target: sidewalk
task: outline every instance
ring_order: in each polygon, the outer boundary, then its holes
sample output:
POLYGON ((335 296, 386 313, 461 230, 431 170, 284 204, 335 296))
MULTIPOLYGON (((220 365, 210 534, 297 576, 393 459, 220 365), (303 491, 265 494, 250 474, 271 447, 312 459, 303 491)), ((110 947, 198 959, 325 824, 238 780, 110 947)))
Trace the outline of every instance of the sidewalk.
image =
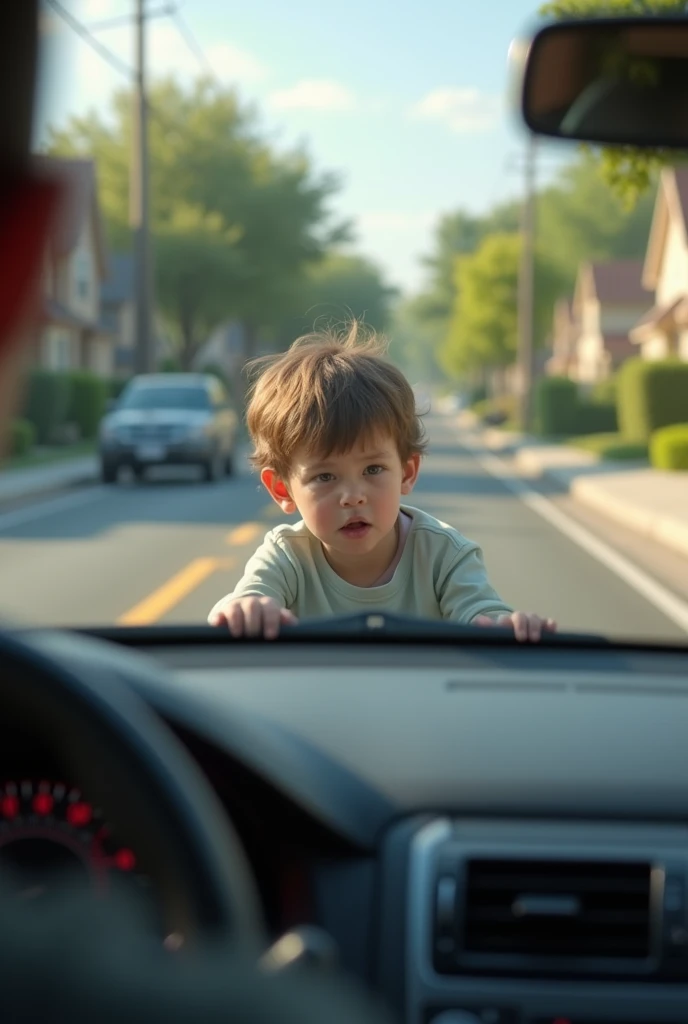
POLYGON ((96 456, 87 455, 43 466, 0 470, 0 504, 37 496, 84 483, 95 482, 99 477, 99 464, 96 456))
POLYGON ((549 445, 531 437, 494 430, 486 430, 479 433, 483 443, 492 451, 512 454, 516 468, 523 477, 542 478, 549 480, 586 505, 645 536, 688 556, 688 473, 660 471, 635 462, 602 461, 590 452, 562 445, 549 445))

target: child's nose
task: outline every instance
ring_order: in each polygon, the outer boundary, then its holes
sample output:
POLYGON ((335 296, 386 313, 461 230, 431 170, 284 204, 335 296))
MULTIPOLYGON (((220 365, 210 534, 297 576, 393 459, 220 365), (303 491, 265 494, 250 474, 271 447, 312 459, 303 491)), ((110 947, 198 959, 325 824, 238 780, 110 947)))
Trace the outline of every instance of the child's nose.
POLYGON ((352 485, 343 487, 341 498, 341 504, 346 506, 360 504, 365 501, 365 496, 360 485, 352 485))

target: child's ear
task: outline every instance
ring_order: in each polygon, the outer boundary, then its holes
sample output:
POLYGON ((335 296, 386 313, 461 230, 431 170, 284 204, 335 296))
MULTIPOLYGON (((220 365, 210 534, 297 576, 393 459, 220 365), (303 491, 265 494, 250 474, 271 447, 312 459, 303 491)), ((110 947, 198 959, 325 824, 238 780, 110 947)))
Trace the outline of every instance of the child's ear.
POLYGON ((403 465, 401 489, 401 493, 405 495, 410 493, 415 485, 418 476, 420 464, 420 455, 415 452, 403 465))
POLYGON ((296 510, 296 506, 288 490, 286 483, 276 473, 274 469, 270 468, 264 468, 261 472, 261 481, 273 499, 280 507, 285 514, 293 514, 296 510))

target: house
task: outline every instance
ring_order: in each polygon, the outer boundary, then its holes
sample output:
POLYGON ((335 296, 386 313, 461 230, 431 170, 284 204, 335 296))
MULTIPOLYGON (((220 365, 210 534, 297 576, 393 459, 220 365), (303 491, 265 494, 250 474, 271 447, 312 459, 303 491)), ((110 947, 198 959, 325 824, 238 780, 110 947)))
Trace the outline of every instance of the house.
POLYGON ((552 331, 547 348, 552 352, 545 365, 545 372, 549 375, 563 376, 575 379, 576 373, 576 345, 580 331, 580 326, 576 317, 572 300, 562 297, 555 303, 553 319, 552 331))
POLYGON ((665 168, 660 177, 642 277, 643 286, 654 294, 654 303, 649 310, 645 311, 631 331, 631 339, 644 359, 659 359, 674 355, 688 361, 688 167, 665 168))
POLYGON ((135 340, 136 318, 134 268, 134 260, 130 254, 111 254, 109 261, 109 272, 102 284, 101 291, 100 330, 113 338, 113 372, 115 376, 127 377, 135 373, 135 340))
MULTIPOLYGON (((137 368, 135 347, 136 331, 136 311, 135 260, 131 253, 114 253, 109 256, 109 272, 101 287, 101 307, 100 324, 101 332, 112 339, 112 368, 114 376, 126 378, 134 374, 137 368)), ((154 360, 157 367, 171 351, 171 345, 159 317, 154 316, 155 343, 154 360)))
POLYGON ((638 353, 628 334, 647 307, 648 295, 642 284, 642 260, 616 260, 603 263, 582 263, 579 269, 573 303, 573 315, 579 325, 575 348, 575 379, 585 385, 591 385, 611 375, 624 360, 638 353))
POLYGON ((209 369, 220 370, 228 381, 239 375, 246 358, 246 343, 244 330, 240 322, 236 320, 231 320, 219 325, 211 334, 207 341, 201 346, 193 361, 194 369, 201 371, 209 369))
POLYGON ((107 273, 107 258, 104 228, 98 201, 95 162, 89 159, 65 159, 41 156, 36 158, 36 165, 64 177, 66 181, 66 196, 45 256, 43 309, 43 319, 38 359, 40 366, 55 370, 85 369, 107 377, 112 371, 112 339, 102 328, 100 321, 100 290, 107 273))

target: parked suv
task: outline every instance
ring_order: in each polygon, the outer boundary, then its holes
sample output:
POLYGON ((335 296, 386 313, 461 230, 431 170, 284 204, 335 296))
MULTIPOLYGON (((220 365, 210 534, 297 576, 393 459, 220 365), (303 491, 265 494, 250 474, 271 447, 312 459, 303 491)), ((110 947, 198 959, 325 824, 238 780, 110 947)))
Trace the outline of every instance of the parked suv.
POLYGON ((100 453, 103 482, 116 482, 121 466, 129 466, 137 477, 141 477, 147 468, 158 465, 193 464, 202 466, 205 480, 214 481, 232 472, 238 429, 238 419, 223 385, 216 376, 202 374, 165 374, 139 375, 130 381, 113 408, 102 421, 100 431, 100 453))

